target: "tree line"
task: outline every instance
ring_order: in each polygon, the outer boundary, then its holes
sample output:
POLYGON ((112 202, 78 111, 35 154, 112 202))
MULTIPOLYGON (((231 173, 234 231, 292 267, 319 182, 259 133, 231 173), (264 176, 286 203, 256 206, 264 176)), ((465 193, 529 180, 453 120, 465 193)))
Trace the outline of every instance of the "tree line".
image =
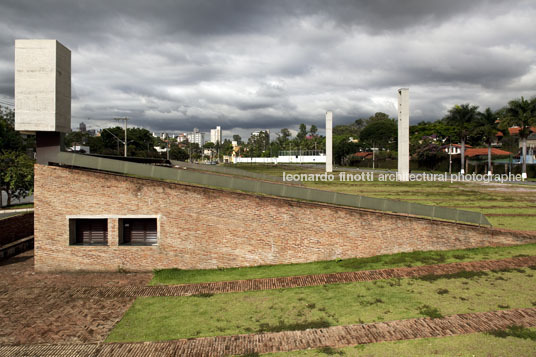
MULTIPOLYGON (((11 205, 13 199, 18 199, 23 198, 29 195, 33 192, 33 162, 33 153, 35 146, 35 140, 33 136, 25 136, 16 131, 14 127, 14 111, 6 107, 0 106, 0 191, 4 191, 7 195, 7 206, 11 205)), ((4 204, 0 199, 0 207, 4 204)))

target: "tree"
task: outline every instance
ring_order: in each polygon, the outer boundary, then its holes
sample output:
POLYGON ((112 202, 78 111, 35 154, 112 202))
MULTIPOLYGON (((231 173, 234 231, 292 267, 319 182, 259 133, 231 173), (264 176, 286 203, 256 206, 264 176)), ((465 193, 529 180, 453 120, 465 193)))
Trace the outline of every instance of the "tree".
POLYGON ((237 145, 241 145, 243 143, 241 138, 240 135, 234 134, 232 138, 233 138, 232 140, 237 142, 237 145))
POLYGON ((397 132, 398 129, 395 121, 391 119, 383 119, 381 120, 375 120, 370 123, 361 131, 360 136, 360 141, 365 145, 369 147, 375 147, 387 149, 393 149, 396 142, 397 132))
POLYGON ((354 154, 354 153, 358 152, 361 147, 360 144, 348 141, 348 138, 345 136, 333 136, 333 159, 336 164, 342 165, 346 164, 347 159, 348 155, 354 154))
POLYGON ((215 148, 215 144, 211 142, 206 142, 203 146, 203 148, 207 149, 211 149, 215 148))
POLYGON ((465 142, 468 136, 474 127, 475 121, 478 115, 478 106, 470 105, 468 102, 467 104, 457 105, 450 109, 447 115, 443 120, 447 125, 451 125, 456 127, 459 136, 461 141, 461 173, 464 174, 465 152, 465 142))
POLYGON ((192 161, 197 160, 201 157, 202 152, 201 148, 198 143, 190 143, 189 141, 188 146, 188 153, 190 160, 190 162, 194 162, 192 161))
POLYGON ((421 141, 423 138, 435 136, 438 141, 444 141, 448 138, 452 141, 456 142, 459 141, 458 132, 456 127, 447 124, 440 120, 433 122, 421 122, 415 125, 411 125, 409 129, 410 131, 410 141, 421 141))
POLYGON ((66 147, 70 147, 76 145, 82 145, 87 143, 88 141, 88 136, 89 136, 87 132, 75 131, 66 134, 64 139, 64 143, 66 147))
MULTIPOLYGON (((154 137, 152 136, 151 132, 146 129, 142 128, 128 128, 128 155, 136 157, 156 157, 158 154, 153 146, 154 141, 154 137)), ((124 129, 123 132, 123 138, 124 136, 124 129)))
POLYGON ((179 147, 178 145, 173 145, 170 150, 169 155, 170 153, 170 159, 174 160, 183 161, 187 161, 189 158, 189 156, 187 152, 179 147))
POLYGON ((290 138, 292 136, 288 128, 283 128, 277 135, 277 139, 276 139, 281 149, 286 149, 287 146, 290 138))
MULTIPOLYGON (((108 155, 122 155, 124 144, 124 128, 118 127, 103 129, 100 137, 94 137, 88 136, 79 132, 74 132, 66 136, 66 141, 75 142, 80 139, 86 140, 92 153, 108 155)), ((141 128, 128 128, 128 135, 127 155, 133 157, 160 157, 154 146, 167 147, 167 143, 158 138, 154 138, 148 130, 141 128)))
POLYGON ((248 148, 248 157, 262 157, 269 156, 269 151, 266 150, 270 148, 269 135, 267 131, 260 131, 257 135, 253 135, 249 138, 247 146, 248 148))
MULTIPOLYGON (((222 144, 221 147, 221 153, 224 155, 231 155, 233 150, 232 142, 228 139, 225 139, 222 144)), ((234 141, 234 136, 233 139, 234 141)))
POLYGON ((307 134, 307 132, 306 125, 302 123, 299 126, 299 130, 296 136, 296 137, 300 142, 304 140, 307 134))
POLYGON ((204 149, 209 150, 210 150, 210 161, 212 161, 213 157, 214 150, 215 148, 215 144, 212 142, 206 142, 203 146, 204 149))
POLYGON ((15 131, 14 126, 14 111, 8 108, 2 107, 0 105, 0 151, 24 151, 25 147, 24 141, 22 137, 19 132, 15 131))
POLYGON ((0 153, 0 188, 7 193, 7 206, 11 205, 12 199, 19 199, 28 196, 33 190, 33 161, 25 153, 13 151, 7 151, 0 153))
POLYGON ((366 125, 366 120, 361 118, 356 120, 355 121, 355 122, 351 124, 347 125, 336 125, 333 129, 333 134, 334 136, 338 136, 355 137, 355 138, 359 137, 359 135, 361 131, 366 125))
POLYGON ((319 129, 315 126, 317 125, 311 125, 310 129, 309 131, 311 135, 315 136, 317 134, 318 130, 319 129))
POLYGON ((493 141, 494 141, 499 130, 498 125, 497 115, 489 107, 483 112, 479 112, 476 119, 475 133, 480 135, 488 147, 488 174, 492 174, 492 165, 491 146, 493 141))
POLYGON ((523 178, 527 178, 526 171, 526 140, 531 132, 531 126, 536 126, 536 96, 530 100, 526 100, 523 96, 519 99, 511 100, 508 104, 508 106, 505 111, 505 115, 501 123, 502 128, 506 130, 511 126, 515 126, 519 127, 519 136, 522 142, 522 168, 523 178))
POLYGON ((388 115, 388 114, 381 112, 376 112, 374 115, 369 117, 366 123, 366 125, 370 124, 375 121, 384 121, 390 119, 388 115))

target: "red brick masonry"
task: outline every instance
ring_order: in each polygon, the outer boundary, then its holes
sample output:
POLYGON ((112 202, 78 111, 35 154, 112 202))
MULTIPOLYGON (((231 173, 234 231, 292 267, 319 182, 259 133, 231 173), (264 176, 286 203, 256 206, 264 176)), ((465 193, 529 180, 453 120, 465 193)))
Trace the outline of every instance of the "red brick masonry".
POLYGON ((438 319, 422 318, 332 327, 299 331, 287 331, 271 333, 228 336, 221 336, 179 340, 164 342, 84 344, 0 346, 0 356, 18 357, 37 356, 84 356, 89 357, 112 356, 222 356, 302 350, 327 346, 336 348, 378 342, 449 336, 505 329, 514 325, 528 327, 536 327, 536 308, 531 308, 453 315, 438 319))
POLYGON ((27 213, 3 219, 0 219, 0 246, 6 245, 19 239, 24 238, 30 236, 34 234, 34 213, 27 213))
POLYGON ((103 173, 48 166, 35 165, 35 267, 37 271, 62 271, 83 270, 116 271, 120 269, 143 271, 161 268, 197 269, 305 262, 340 258, 361 257, 415 250, 451 249, 536 242, 536 234, 492 229, 343 207, 206 188, 182 184, 148 180, 103 173), (118 246, 118 218, 152 215, 158 218, 159 234, 157 246, 118 246), (108 247, 69 246, 69 217, 108 217, 108 247))

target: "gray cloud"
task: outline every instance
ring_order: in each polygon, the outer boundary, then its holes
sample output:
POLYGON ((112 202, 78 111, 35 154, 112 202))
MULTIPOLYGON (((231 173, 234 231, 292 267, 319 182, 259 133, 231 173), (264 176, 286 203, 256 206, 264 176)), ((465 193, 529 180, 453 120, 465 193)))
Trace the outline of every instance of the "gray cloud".
POLYGON ((410 86, 412 122, 441 118, 452 104, 469 102, 485 107, 498 108, 514 97, 536 95, 536 41, 531 30, 536 12, 536 5, 531 1, 389 1, 319 0, 285 1, 281 0, 263 1, 236 0, 204 1, 43 1, 9 0, 3 2, 0 23, 0 98, 13 99, 13 46, 15 38, 56 38, 72 50, 73 93, 73 127, 83 120, 91 127, 113 125, 113 117, 126 115, 132 118, 132 124, 156 131, 188 131, 196 127, 205 130, 220 124, 226 136, 236 132, 244 135, 255 129, 295 128, 302 122, 323 127, 323 113, 333 109, 336 123, 348 122, 381 110, 395 116, 396 88, 410 86))

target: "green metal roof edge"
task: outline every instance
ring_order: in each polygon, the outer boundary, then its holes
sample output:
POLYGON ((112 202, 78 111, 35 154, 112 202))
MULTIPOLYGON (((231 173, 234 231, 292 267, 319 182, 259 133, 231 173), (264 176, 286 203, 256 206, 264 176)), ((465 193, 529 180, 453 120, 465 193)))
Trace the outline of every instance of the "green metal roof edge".
MULTIPOLYGON (((197 164, 185 162, 174 160, 169 160, 173 165, 178 166, 204 171, 209 171, 223 174, 232 175, 237 175, 241 176, 254 178, 262 180, 269 181, 283 182, 283 179, 281 177, 251 172, 237 168, 224 167, 215 165, 211 165, 197 164)), ((297 184, 301 184, 301 182, 293 181, 297 184)))
POLYGON ((288 185, 276 182, 267 182, 232 176, 225 176, 202 172, 136 163, 64 152, 60 152, 57 157, 57 163, 77 167, 156 179, 175 181, 218 188, 228 189, 294 199, 332 204, 337 205, 425 217, 479 225, 492 226, 485 215, 479 212, 461 210, 445 207, 426 205, 410 202, 361 196, 288 185))

